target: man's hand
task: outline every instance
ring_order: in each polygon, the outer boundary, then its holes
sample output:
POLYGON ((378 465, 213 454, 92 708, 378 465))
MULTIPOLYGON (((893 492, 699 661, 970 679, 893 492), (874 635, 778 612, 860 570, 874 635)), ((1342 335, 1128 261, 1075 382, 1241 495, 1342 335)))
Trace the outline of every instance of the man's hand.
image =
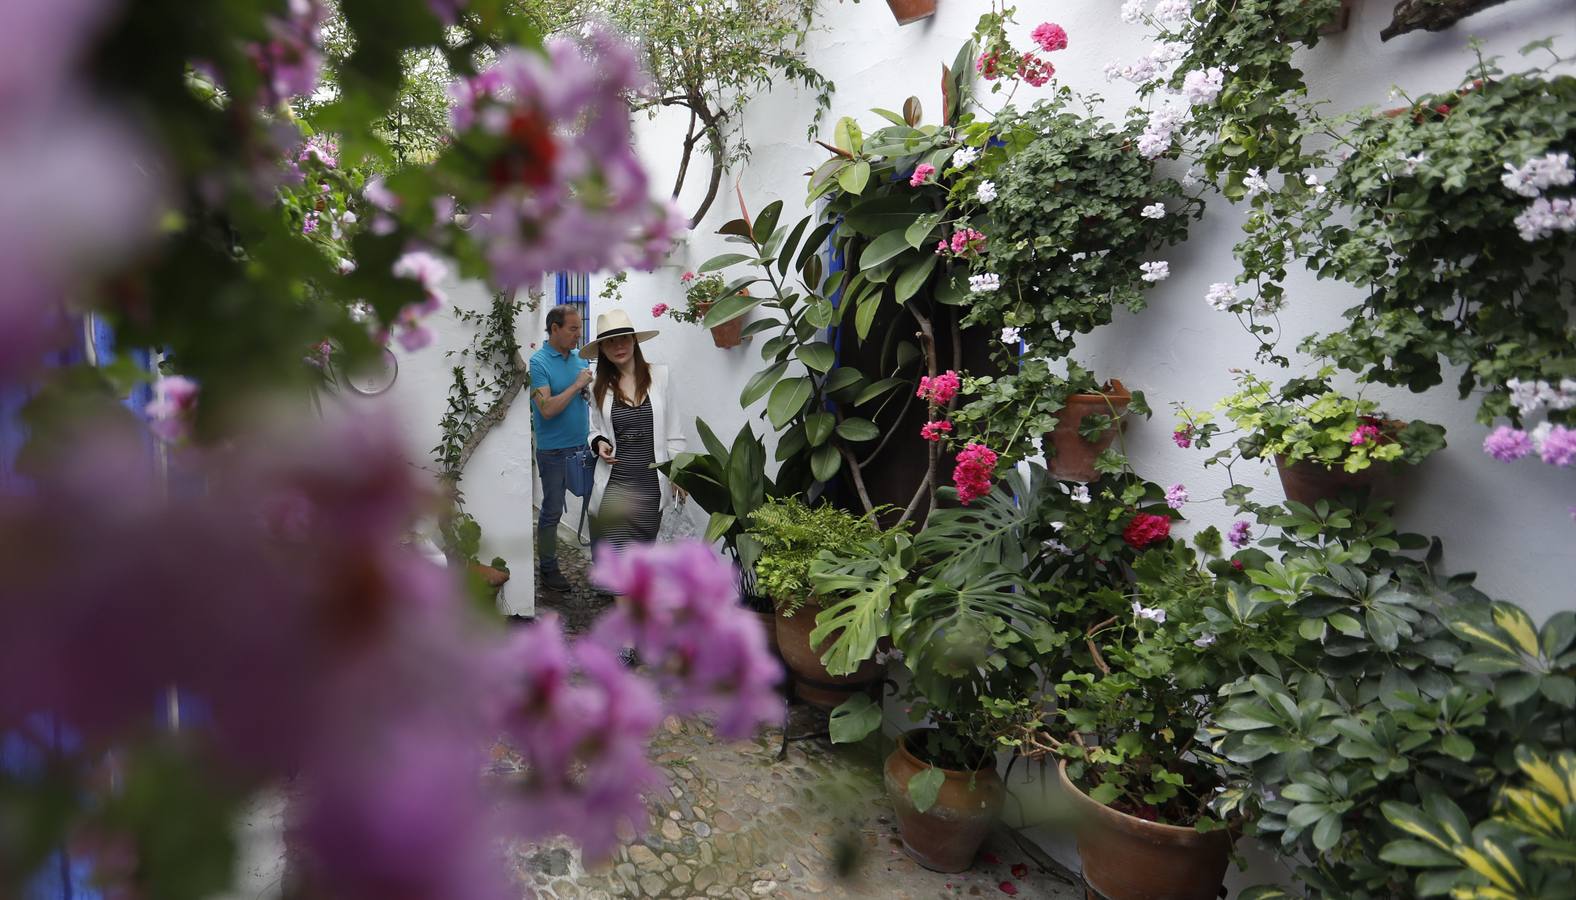
POLYGON ((594 380, 594 376, 591 369, 587 368, 582 370, 577 374, 574 386, 574 390, 579 390, 584 388, 594 380))

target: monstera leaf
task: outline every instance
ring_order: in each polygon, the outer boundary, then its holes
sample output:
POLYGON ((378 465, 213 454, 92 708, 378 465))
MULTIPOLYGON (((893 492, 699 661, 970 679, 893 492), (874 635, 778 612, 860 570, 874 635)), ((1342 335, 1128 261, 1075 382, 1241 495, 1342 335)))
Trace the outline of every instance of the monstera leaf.
POLYGON ((860 544, 849 553, 822 551, 811 567, 811 581, 825 608, 817 615, 817 624, 810 634, 811 646, 824 646, 822 660, 832 676, 852 674, 866 660, 875 654, 877 641, 890 633, 890 615, 894 602, 910 578, 910 568, 913 564, 912 542, 907 535, 898 533, 860 544))

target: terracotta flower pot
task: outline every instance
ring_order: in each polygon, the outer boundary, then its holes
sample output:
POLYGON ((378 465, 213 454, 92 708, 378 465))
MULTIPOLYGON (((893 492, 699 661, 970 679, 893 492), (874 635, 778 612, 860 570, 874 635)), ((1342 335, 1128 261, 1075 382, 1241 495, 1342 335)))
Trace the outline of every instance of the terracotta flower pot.
POLYGON ((1287 499, 1312 506, 1322 498, 1336 504, 1345 498, 1365 500, 1375 486, 1391 469, 1387 464, 1374 462, 1360 472, 1350 473, 1341 468, 1327 468, 1316 462, 1305 460, 1290 462, 1281 454, 1276 459, 1278 473, 1287 499))
POLYGON ((1080 818, 1077 834, 1077 846, 1089 898, 1103 897, 1109 900, 1215 900, 1219 894, 1234 837, 1226 830, 1202 833, 1192 828, 1161 824, 1127 815, 1093 800, 1067 778, 1065 760, 1058 765, 1061 784, 1080 818))
MULTIPOLYGON (((744 317, 740 316, 726 323, 710 328, 714 344, 717 348, 726 349, 739 346, 742 342, 742 330, 744 326, 744 317)), ((697 304, 703 318, 715 303, 705 302, 697 304)))
POLYGON ((937 8, 937 0, 887 0, 888 5, 899 25, 904 25, 933 16, 937 8))
POLYGON ((1111 379, 1106 394, 1072 394, 1061 412, 1056 428, 1046 436, 1054 452, 1049 462, 1050 471, 1056 478, 1084 482, 1094 481, 1098 476, 1093 463, 1115 440, 1120 423, 1114 424, 1091 442, 1077 433, 1084 416, 1104 414, 1117 418, 1126 410, 1131 400, 1131 395, 1117 379, 1111 379))
POLYGON ((814 619, 823 607, 812 597, 792 617, 774 616, 778 649, 794 678, 796 695, 808 703, 826 709, 835 708, 850 696, 864 690, 882 677, 884 666, 873 659, 867 660, 850 676, 832 676, 819 658, 826 648, 812 648, 809 636, 816 624, 814 619))
POLYGON ((908 739, 919 732, 910 732, 900 737, 897 748, 884 762, 884 783, 895 810, 905 851, 923 867, 940 872, 960 872, 970 868, 979 849, 999 817, 1005 794, 1002 782, 995 769, 994 759, 985 767, 973 772, 943 769, 944 781, 934 805, 922 813, 915 809, 907 790, 908 780, 931 767, 910 752, 908 739))

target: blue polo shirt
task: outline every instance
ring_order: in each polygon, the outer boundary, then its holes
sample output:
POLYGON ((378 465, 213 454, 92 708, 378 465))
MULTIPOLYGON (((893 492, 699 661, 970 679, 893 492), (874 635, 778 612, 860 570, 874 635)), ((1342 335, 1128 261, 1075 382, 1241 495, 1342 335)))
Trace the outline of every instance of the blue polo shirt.
MULTIPOLYGON (((584 399, 577 396, 556 417, 548 418, 543 415, 533 398, 531 405, 536 446, 540 450, 555 450, 586 446, 589 425, 588 406, 584 399)), ((556 396, 571 386, 579 373, 589 366, 573 349, 565 356, 546 343, 532 355, 530 362, 530 390, 533 394, 543 386, 547 386, 551 395, 556 396)))

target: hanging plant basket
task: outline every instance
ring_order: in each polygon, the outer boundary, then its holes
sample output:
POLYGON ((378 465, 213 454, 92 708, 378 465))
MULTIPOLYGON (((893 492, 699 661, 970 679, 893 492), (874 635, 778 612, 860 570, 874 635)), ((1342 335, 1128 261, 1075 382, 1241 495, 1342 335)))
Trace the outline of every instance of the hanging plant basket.
MULTIPOLYGON (((745 324, 743 316, 739 316, 726 323, 710 328, 715 347, 722 349, 728 349, 742 345, 742 331, 745 324)), ((703 302, 696 305, 702 319, 715 303, 709 302, 703 302)), ((747 295, 746 291, 741 291, 740 295, 747 295)))
POLYGON ((1115 422, 1092 441, 1079 434, 1080 424, 1085 416, 1104 414, 1118 420, 1131 403, 1131 395, 1118 379, 1111 379, 1105 393, 1074 394, 1069 397, 1055 429, 1047 435, 1047 442, 1054 452, 1049 462, 1050 471, 1057 478, 1082 482, 1094 481, 1098 476, 1094 464, 1099 455, 1109 448, 1116 438, 1121 422, 1115 422))
POLYGON ((899 25, 904 25, 931 17, 935 14, 937 7, 937 0, 887 0, 888 5, 899 25))
POLYGON ((1375 485, 1385 480, 1392 472, 1391 464, 1375 462, 1353 474, 1339 467, 1329 468, 1309 460, 1289 461, 1282 454, 1276 457, 1277 469, 1286 499, 1312 506, 1322 499, 1335 503, 1343 501, 1363 501, 1371 494, 1375 485))
POLYGON ((1089 896, 1125 900, 1214 900, 1219 895, 1233 841, 1231 831, 1200 832, 1193 828, 1162 824, 1128 815, 1091 799, 1067 777, 1065 760, 1058 767, 1062 789, 1079 816, 1077 847, 1089 896))

